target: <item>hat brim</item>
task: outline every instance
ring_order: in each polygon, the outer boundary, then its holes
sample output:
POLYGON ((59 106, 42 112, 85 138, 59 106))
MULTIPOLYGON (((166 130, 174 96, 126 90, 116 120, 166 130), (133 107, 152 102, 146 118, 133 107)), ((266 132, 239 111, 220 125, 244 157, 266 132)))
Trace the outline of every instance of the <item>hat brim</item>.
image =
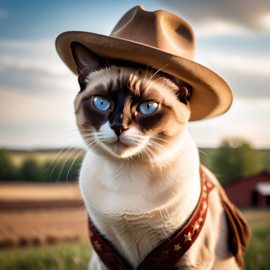
POLYGON ((205 119, 220 115, 226 112, 230 107, 232 103, 233 97, 230 87, 221 77, 211 70, 195 62, 185 58, 167 53, 154 47, 124 39, 107 36, 88 32, 74 31, 69 31, 59 35, 56 40, 56 49, 60 57, 73 73, 77 74, 77 67, 72 54, 71 47, 71 42, 78 42, 85 46, 102 58, 120 60, 133 62, 151 67, 158 70, 160 69, 164 72, 172 75, 185 81, 193 87, 193 91, 190 100, 191 115, 189 121, 193 121, 205 119))

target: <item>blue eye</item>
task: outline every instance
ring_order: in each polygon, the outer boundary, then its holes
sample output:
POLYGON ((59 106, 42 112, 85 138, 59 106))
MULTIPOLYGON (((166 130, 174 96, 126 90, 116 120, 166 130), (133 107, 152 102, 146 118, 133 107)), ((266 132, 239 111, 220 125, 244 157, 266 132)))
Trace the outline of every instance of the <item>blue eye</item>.
POLYGON ((155 102, 151 101, 147 101, 142 103, 138 106, 138 111, 142 113, 143 114, 150 114, 156 111, 158 106, 159 105, 155 102))
POLYGON ((97 109, 101 111, 105 111, 109 109, 110 108, 110 104, 109 100, 104 97, 100 96, 96 96, 94 99, 94 105, 97 109))

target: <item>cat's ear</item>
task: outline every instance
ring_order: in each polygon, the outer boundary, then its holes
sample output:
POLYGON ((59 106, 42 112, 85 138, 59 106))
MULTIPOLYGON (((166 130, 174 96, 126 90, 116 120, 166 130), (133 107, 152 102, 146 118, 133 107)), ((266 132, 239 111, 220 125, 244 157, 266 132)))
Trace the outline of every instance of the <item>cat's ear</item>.
POLYGON ((91 73, 105 67, 105 66, 99 57, 93 52, 92 51, 81 44, 76 42, 71 43, 71 47, 74 59, 76 63, 78 72, 78 81, 80 85, 81 90, 80 91, 84 90, 87 84, 86 77, 91 73))
POLYGON ((177 93, 178 99, 185 104, 188 104, 192 93, 192 86, 190 85, 186 82, 180 79, 168 74, 164 75, 169 79, 176 84, 179 89, 177 93))

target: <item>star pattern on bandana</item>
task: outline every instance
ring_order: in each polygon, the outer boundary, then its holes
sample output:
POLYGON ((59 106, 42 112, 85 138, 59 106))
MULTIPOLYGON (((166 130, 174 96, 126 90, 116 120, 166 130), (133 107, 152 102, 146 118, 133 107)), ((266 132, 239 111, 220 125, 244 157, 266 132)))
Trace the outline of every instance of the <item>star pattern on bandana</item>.
POLYGON ((169 250, 162 250, 161 254, 160 255, 161 260, 164 261, 171 259, 170 258, 168 254, 169 254, 169 250))
POLYGON ((184 239, 185 237, 184 243, 188 241, 192 241, 191 234, 189 231, 187 234, 184 234, 184 239))
POLYGON ((182 247, 181 248, 180 244, 176 244, 178 245, 174 245, 174 251, 179 251, 182 247))
POLYGON ((101 243, 100 245, 98 241, 94 241, 94 246, 96 250, 100 250, 101 251, 102 250, 101 245, 101 243))

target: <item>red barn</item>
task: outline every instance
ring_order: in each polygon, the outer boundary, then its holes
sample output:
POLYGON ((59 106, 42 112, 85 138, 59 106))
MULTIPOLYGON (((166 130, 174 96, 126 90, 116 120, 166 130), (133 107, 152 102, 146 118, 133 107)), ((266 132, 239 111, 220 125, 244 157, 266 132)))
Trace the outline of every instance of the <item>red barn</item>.
POLYGON ((249 207, 256 207, 263 208, 270 207, 270 173, 267 171, 263 171, 256 175, 244 178, 239 179, 228 184, 224 186, 225 191, 227 195, 233 204, 240 208, 249 207))

